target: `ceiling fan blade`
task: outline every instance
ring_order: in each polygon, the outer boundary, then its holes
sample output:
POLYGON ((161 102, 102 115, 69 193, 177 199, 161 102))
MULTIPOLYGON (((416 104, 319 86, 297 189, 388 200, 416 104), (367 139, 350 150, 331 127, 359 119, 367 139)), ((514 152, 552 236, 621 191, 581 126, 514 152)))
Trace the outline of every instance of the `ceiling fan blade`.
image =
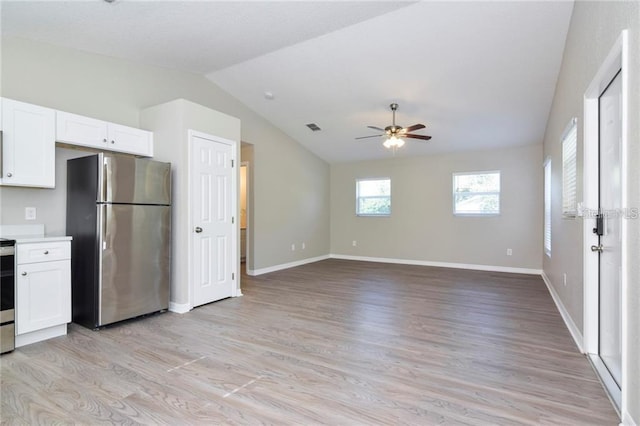
POLYGON ((370 136, 357 137, 354 139, 363 139, 368 138, 379 137, 383 135, 372 135, 370 136))
POLYGON ((369 128, 380 131, 385 132, 385 129, 379 128, 381 127, 371 126, 366 126, 369 128))
POLYGON ((414 124, 414 125, 404 128, 403 128, 402 132, 405 133, 421 129, 425 128, 426 126, 422 124, 414 124))
POLYGON ((429 136, 421 135, 407 134, 403 134, 402 137, 418 139, 425 140, 429 140, 433 137, 429 136))

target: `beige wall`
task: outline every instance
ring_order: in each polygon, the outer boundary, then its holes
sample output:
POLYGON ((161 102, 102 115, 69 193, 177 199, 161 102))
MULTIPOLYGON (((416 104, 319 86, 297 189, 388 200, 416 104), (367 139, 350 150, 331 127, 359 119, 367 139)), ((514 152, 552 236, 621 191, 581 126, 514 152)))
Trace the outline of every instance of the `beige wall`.
POLYGON ((331 166, 331 253, 342 255, 495 266, 534 269, 541 269, 542 146, 526 146, 504 150, 456 153, 415 158, 390 158, 386 160, 336 164, 331 166), (452 212, 452 173, 456 172, 501 170, 501 215, 493 217, 455 217, 452 212), (355 179, 369 177, 391 177, 392 217, 356 217, 355 212, 355 179), (508 248, 513 250, 513 256, 505 255, 508 248), (354 239, 358 242, 356 247, 351 246, 354 239))
MULTIPOLYGON (((258 269, 328 254, 329 247, 329 165, 235 99, 201 76, 162 68, 154 67, 20 39, 2 38, 2 96, 131 126, 139 126, 139 114, 142 109, 176 99, 183 98, 240 119, 242 124, 241 140, 254 144, 254 260, 254 267, 258 269), (305 251, 291 251, 290 246, 294 241, 298 246, 303 240, 306 244, 305 251)), ((66 151, 56 159, 57 175, 56 190, 1 188, 2 215, 0 224, 23 223, 24 206, 38 206, 38 223, 44 223, 48 232, 65 232, 65 211, 66 151)))
MULTIPOLYGON (((640 67, 640 7, 638 2, 602 2, 576 1, 565 48, 562 66, 546 131, 543 154, 552 158, 552 258, 544 257, 544 271, 578 328, 583 329, 583 304, 582 219, 569 220, 561 218, 561 134, 571 117, 578 117, 578 200, 582 200, 583 110, 583 99, 584 93, 623 29, 630 29, 629 118, 628 136, 629 144, 629 182, 628 195, 629 207, 640 207, 640 129, 639 83, 640 67), (562 273, 567 273, 567 286, 562 285, 562 273)), ((632 260, 626 268, 629 285, 629 293, 626 300, 629 324, 627 356, 629 361, 629 370, 625 386, 629 403, 624 407, 632 417, 636 424, 640 424, 640 315, 640 262, 632 260)), ((629 220, 629 259, 640 259, 640 224, 638 220, 629 220)))
MULTIPOLYGON (((140 120, 141 126, 154 131, 154 158, 172 163, 172 258, 171 309, 181 312, 190 309, 193 305, 193 292, 189 292, 192 273, 189 255, 192 243, 190 215, 191 211, 188 207, 190 202, 189 183, 192 178, 189 166, 189 129, 236 142, 236 150, 239 151, 241 126, 239 119, 183 99, 179 99, 145 109, 141 113, 140 120)), ((235 270, 239 271, 239 256, 235 270)), ((240 274, 236 283, 240 286, 240 274)))

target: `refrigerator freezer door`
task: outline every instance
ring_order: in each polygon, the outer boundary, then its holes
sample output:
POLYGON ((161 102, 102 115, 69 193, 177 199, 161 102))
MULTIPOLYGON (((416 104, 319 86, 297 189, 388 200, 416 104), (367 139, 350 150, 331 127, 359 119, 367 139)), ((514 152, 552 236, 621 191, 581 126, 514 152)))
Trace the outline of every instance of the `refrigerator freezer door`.
POLYGON ((99 198, 99 202, 113 203, 167 205, 171 204, 171 164, 167 163, 121 155, 107 154, 101 154, 102 161, 99 198))
POLYGON ((170 221, 171 211, 169 206, 155 206, 106 204, 97 207, 103 210, 104 221, 101 230, 103 234, 101 251, 102 263, 99 298, 99 326, 162 310, 168 309, 170 282, 170 221))

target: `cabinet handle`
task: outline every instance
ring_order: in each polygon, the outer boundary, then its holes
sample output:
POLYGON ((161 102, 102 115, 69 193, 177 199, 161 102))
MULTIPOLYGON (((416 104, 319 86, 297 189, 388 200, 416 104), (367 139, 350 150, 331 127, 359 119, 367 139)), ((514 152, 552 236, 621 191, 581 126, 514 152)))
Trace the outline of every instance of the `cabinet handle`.
POLYGON ((113 140, 111 140, 111 144, 115 144, 115 141, 113 140))
POLYGON ((108 142, 106 138, 104 138, 103 141, 103 143, 107 143, 108 142))
POLYGON ((27 272, 22 272, 21 274, 22 276, 26 276, 27 274, 27 272))
POLYGON ((8 172, 10 173, 7 173, 7 177, 12 177, 12 173, 8 172))
POLYGON ((49 254, 49 251, 47 250, 45 250, 44 254, 47 255, 49 254))

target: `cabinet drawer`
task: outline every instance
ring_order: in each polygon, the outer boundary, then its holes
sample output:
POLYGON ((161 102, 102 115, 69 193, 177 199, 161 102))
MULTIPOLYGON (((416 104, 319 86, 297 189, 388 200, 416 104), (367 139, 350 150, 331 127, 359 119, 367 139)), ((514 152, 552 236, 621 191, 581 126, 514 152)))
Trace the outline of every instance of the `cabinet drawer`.
POLYGON ((17 263, 22 264, 70 259, 70 242, 52 242, 50 243, 21 243, 17 245, 17 263))

